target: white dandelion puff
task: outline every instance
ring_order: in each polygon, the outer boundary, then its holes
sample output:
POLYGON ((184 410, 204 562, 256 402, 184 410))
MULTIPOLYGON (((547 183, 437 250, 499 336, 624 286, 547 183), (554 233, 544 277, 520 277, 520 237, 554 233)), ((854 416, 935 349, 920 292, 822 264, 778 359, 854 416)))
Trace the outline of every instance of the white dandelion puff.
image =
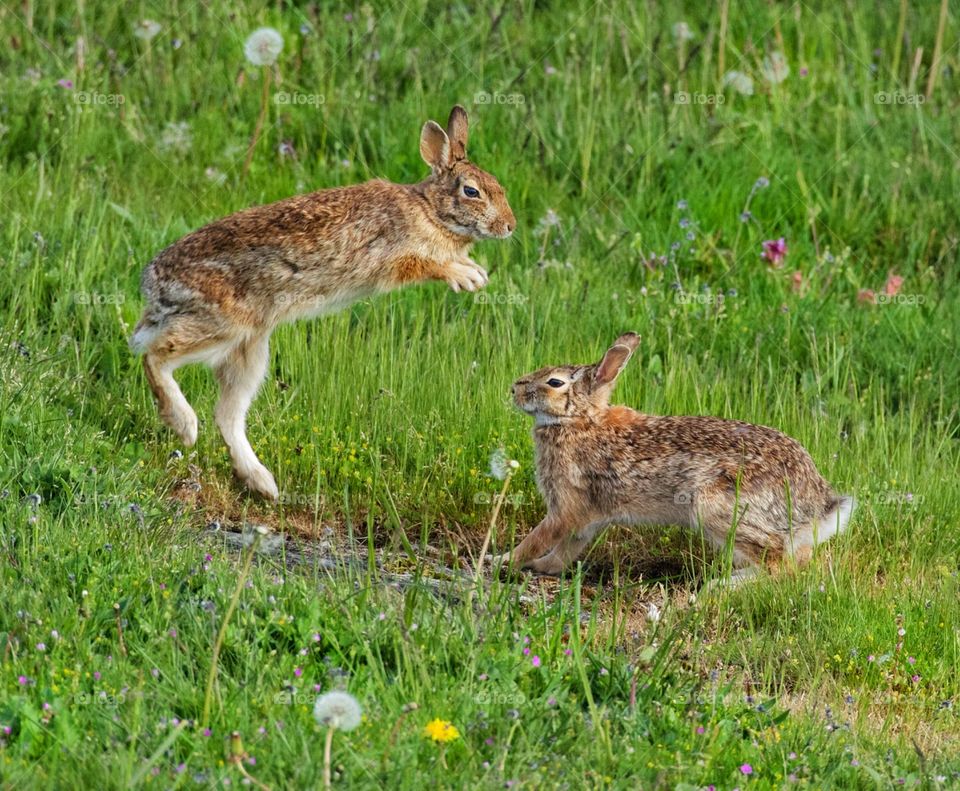
POLYGON ((785 56, 782 52, 777 51, 772 53, 764 58, 762 65, 761 72, 765 80, 772 84, 778 84, 783 82, 790 74, 790 67, 785 56))
POLYGON ((247 39, 244 46, 244 53, 248 61, 256 66, 269 66, 274 64, 283 48, 283 39, 281 35, 276 29, 268 27, 256 29, 247 39))
POLYGON ((499 448, 491 454, 489 462, 490 468, 489 474, 494 478, 501 481, 505 479, 508 474, 510 467, 510 461, 507 457, 503 448, 499 448))
POLYGON ((362 712, 359 702, 350 693, 339 691, 332 691, 322 695, 316 700, 314 708, 314 716, 319 725, 344 731, 353 730, 361 724, 362 712))
POLYGON ((538 222, 537 226, 535 227, 534 234, 538 236, 542 235, 550 229, 560 225, 560 216, 552 209, 548 208, 546 213, 538 222))
POLYGON ((685 21, 681 21, 674 24, 672 28, 673 37, 678 42, 684 42, 692 40, 694 38, 694 34, 688 24, 685 21))
POLYGON ((188 122, 168 122, 161 135, 160 140, 160 145, 161 149, 179 154, 183 154, 189 151, 192 146, 192 134, 188 122))
POLYGON ((732 87, 734 90, 743 95, 750 96, 754 94, 754 83, 752 78, 748 75, 739 71, 734 70, 726 73, 723 78, 723 85, 732 87))
POLYGON ((134 36, 148 42, 158 35, 162 29, 160 24, 153 20, 145 19, 136 23, 134 27, 134 36))
MULTIPOLYGON (((217 185, 221 185, 225 183, 227 178, 226 174, 211 165, 205 169, 204 174, 207 179, 217 185)), ((182 455, 177 457, 181 459, 182 455)))

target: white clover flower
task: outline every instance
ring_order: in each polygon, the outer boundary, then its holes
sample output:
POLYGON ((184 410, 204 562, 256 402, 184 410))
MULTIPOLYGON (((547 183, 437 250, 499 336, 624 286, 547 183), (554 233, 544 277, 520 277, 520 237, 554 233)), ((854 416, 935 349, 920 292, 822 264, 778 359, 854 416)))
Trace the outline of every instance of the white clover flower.
POLYGON ((678 42, 685 42, 693 39, 694 35, 688 24, 683 21, 681 21, 674 24, 672 28, 673 37, 678 42))
POLYGON ((734 70, 726 73, 723 78, 723 85, 732 87, 734 90, 743 95, 750 96, 754 94, 754 83, 752 78, 748 75, 739 71, 734 70))
POLYGON ((244 46, 244 53, 248 61, 256 66, 269 66, 274 64, 283 48, 283 39, 280 33, 274 28, 265 27, 255 30, 247 39, 244 46))
POLYGON ((316 700, 314 708, 314 717, 320 725, 344 731, 350 731, 361 725, 362 711, 359 703, 350 693, 339 691, 332 691, 322 695, 316 700))
POLYGON ((661 617, 661 612, 659 608, 656 604, 651 602, 647 606, 646 618, 652 623, 658 623, 661 617))
POLYGON ((138 21, 134 27, 134 36, 148 42, 158 35, 162 28, 160 24, 153 20, 147 19, 138 21))
POLYGON ((790 75, 790 67, 783 53, 778 51, 764 58, 761 70, 762 75, 766 81, 772 84, 778 84, 784 81, 790 75))

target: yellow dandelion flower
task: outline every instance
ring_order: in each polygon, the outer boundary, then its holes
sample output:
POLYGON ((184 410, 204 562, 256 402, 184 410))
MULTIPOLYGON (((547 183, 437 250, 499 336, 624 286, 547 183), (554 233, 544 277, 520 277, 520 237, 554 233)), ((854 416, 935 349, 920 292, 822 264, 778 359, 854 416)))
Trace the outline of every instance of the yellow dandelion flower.
POLYGON ((457 728, 450 722, 438 718, 429 722, 424 729, 424 735, 435 742, 446 743, 453 741, 459 738, 460 734, 457 728))

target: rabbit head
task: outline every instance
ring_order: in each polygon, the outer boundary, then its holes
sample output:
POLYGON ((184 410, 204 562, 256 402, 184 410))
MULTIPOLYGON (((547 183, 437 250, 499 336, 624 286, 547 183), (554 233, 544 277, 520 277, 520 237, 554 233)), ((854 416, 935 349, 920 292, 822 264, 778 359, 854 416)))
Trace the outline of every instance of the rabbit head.
POLYGON ((561 422, 568 419, 595 416, 607 409, 610 395, 618 376, 639 344, 640 338, 636 333, 626 333, 618 338, 605 354, 600 362, 590 365, 547 367, 521 377, 512 385, 514 402, 518 408, 534 417, 540 425, 561 422))
POLYGON ((452 233, 473 239, 508 238, 516 226, 516 220, 500 184, 493 176, 470 163, 466 155, 468 128, 467 114, 463 107, 457 105, 451 111, 446 130, 434 121, 427 121, 422 130, 420 144, 421 155, 433 172, 425 185, 425 193, 439 222, 452 233))

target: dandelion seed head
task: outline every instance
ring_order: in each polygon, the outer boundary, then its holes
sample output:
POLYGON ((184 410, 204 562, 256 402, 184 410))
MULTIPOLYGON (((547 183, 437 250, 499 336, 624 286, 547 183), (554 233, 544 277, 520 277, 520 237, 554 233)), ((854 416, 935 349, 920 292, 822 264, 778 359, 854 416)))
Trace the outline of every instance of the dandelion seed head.
POLYGON ((136 23, 134 27, 134 36, 148 42, 158 35, 162 29, 160 24, 153 20, 145 19, 136 23))
POLYGON ((358 701, 349 693, 341 691, 332 691, 318 697, 314 707, 314 717, 320 725, 346 731, 353 730, 361 724, 362 710, 358 701))
POLYGON ((489 462, 490 468, 490 475, 497 480, 504 480, 508 474, 509 466, 509 461, 503 448, 499 448, 491 454, 489 462))
POLYGON ((692 40, 694 38, 694 34, 686 21, 681 21, 674 24, 672 28, 672 32, 674 39, 678 42, 684 42, 692 40))
POLYGON ((742 95, 749 96, 753 95, 754 91, 754 81, 750 76, 740 71, 732 70, 725 74, 722 81, 724 86, 728 86, 742 95))
POLYGON ((188 122, 168 122, 161 134, 160 141, 160 148, 166 151, 170 151, 174 153, 181 154, 188 152, 192 146, 192 133, 188 122))
POLYGON ((783 52, 774 52, 764 58, 761 70, 762 75, 767 82, 774 84, 782 83, 790 74, 790 67, 783 52))
POLYGON ((256 30, 248 37, 244 45, 244 53, 248 61, 255 66, 269 66, 274 64, 283 48, 283 39, 281 35, 275 28, 264 27, 256 30))

